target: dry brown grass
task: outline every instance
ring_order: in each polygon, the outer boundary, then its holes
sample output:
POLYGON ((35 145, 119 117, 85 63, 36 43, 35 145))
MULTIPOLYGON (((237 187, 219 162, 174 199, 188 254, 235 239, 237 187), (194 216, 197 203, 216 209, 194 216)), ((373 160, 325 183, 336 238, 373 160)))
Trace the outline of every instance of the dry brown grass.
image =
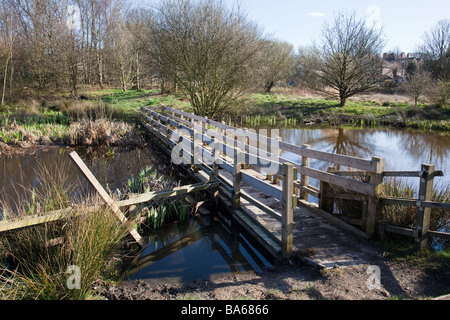
POLYGON ((144 145, 145 141, 144 140, 135 127, 127 123, 120 121, 113 121, 103 118, 95 120, 89 120, 83 119, 70 125, 69 131, 66 139, 69 145, 87 145, 91 146, 96 145, 114 145, 118 146, 131 145, 144 145))

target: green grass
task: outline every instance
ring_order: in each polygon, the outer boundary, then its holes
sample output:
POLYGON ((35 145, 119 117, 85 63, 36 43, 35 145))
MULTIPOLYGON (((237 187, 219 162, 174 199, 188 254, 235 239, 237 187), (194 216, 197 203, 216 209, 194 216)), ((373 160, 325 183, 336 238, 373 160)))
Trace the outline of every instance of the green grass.
MULTIPOLYGON (((388 96, 378 97, 376 94, 365 99, 354 98, 349 100, 346 106, 340 108, 338 101, 318 97, 308 98, 285 90, 271 93, 257 93, 251 94, 237 104, 229 107, 219 120, 231 125, 260 126, 288 126, 293 127, 311 123, 323 125, 341 125, 357 127, 384 127, 409 128, 421 130, 431 130, 450 131, 450 108, 443 108, 425 104, 415 106, 402 102, 397 102, 395 96, 388 96), (393 101, 385 101, 391 97, 393 101)), ((139 119, 140 107, 145 106, 151 107, 165 105, 192 113, 192 108, 188 100, 181 94, 169 94, 161 95, 158 90, 128 90, 125 94, 121 89, 87 90, 81 93, 90 100, 72 101, 63 96, 49 96, 49 101, 45 101, 45 96, 39 95, 40 103, 34 100, 27 104, 22 102, 12 106, 4 106, 0 108, 0 124, 3 128, 7 122, 11 123, 15 119, 18 124, 29 125, 37 131, 49 131, 41 126, 52 125, 68 126, 72 119, 66 109, 80 109, 87 108, 91 105, 106 105, 108 109, 114 110, 113 119, 134 123, 139 119)), ((17 140, 22 137, 12 135, 8 136, 3 133, 1 137, 5 141, 17 140)), ((53 135, 59 136, 63 129, 59 128, 53 135)))
POLYGON ((160 95, 158 90, 128 90, 125 94, 122 90, 116 89, 109 89, 103 90, 88 92, 87 94, 91 100, 100 100, 123 111, 124 115, 124 120, 129 121, 133 121, 137 119, 139 115, 140 107, 145 106, 157 106, 164 105, 191 111, 189 102, 183 101, 183 97, 180 95, 160 95))
POLYGON ((249 97, 249 104, 254 105, 253 109, 249 108, 250 114, 248 116, 258 115, 267 116, 273 115, 282 118, 296 118, 298 123, 311 121, 329 124, 344 124, 369 126, 372 125, 389 125, 394 126, 442 130, 450 130, 449 120, 450 118, 450 109, 446 108, 441 108, 423 104, 416 106, 412 106, 406 103, 395 102, 363 101, 355 98, 347 102, 346 106, 340 107, 338 101, 319 98, 304 98, 297 95, 285 93, 266 93, 262 94, 254 94, 249 97))

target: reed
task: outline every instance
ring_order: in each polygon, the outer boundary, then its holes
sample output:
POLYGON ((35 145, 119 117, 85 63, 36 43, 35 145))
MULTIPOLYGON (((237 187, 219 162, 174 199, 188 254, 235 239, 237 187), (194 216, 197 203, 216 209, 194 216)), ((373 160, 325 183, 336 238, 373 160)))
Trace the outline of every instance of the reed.
MULTIPOLYGON (((94 296, 93 285, 96 281, 113 276, 117 273, 117 253, 127 233, 128 226, 121 223, 109 209, 101 206, 98 199, 92 198, 81 202, 61 220, 6 232, 0 234, 1 252, 6 259, 0 259, 0 299, 29 300, 58 300, 67 299, 71 300, 88 299, 94 296), (71 265, 79 269, 79 288, 70 285, 71 265), (97 209, 93 211, 87 209, 95 205, 97 209)), ((53 175, 48 172, 44 172, 40 191, 30 190, 32 200, 31 204, 21 206, 15 217, 19 219, 34 214, 44 215, 48 212, 57 208, 67 207, 73 200, 68 198, 69 190, 62 187, 68 185, 63 175, 53 175)))
POLYGON ((123 110, 112 106, 105 102, 101 101, 96 102, 88 101, 80 101, 76 102, 72 101, 64 101, 60 107, 63 115, 67 117, 70 121, 93 120, 102 119, 106 119, 110 120, 115 119, 123 119, 123 110))
MULTIPOLYGON (((377 222, 382 221, 391 225, 407 228, 415 229, 417 225, 417 207, 413 207, 396 205, 382 205, 377 215, 377 222)), ((398 177, 387 179, 383 182, 383 189, 382 196, 400 198, 418 199, 418 190, 412 184, 405 180, 398 177)), ((334 206, 334 211, 348 218, 357 219, 362 219, 362 204, 360 201, 336 199, 334 206)), ((443 209, 431 209, 430 230, 444 232, 450 232, 450 211, 443 209)), ((435 185, 434 187, 431 201, 436 202, 450 203, 450 186, 435 185)), ((332 186, 333 193, 350 193, 348 191, 336 186, 332 186)), ((444 244, 445 240, 436 240, 432 241, 432 245, 440 244, 444 244)), ((368 177, 362 176, 361 181, 368 182, 368 177)))
MULTIPOLYGON (((138 209, 141 213, 137 215, 146 219, 135 224, 137 226, 141 226, 141 223, 149 229, 153 230, 161 228, 166 223, 174 221, 185 222, 188 217, 187 213, 188 209, 184 199, 164 199, 156 201, 143 205, 138 209)), ((133 177, 128 180, 126 193, 144 193, 169 190, 177 186, 179 184, 175 179, 158 174, 158 170, 151 166, 149 166, 144 169, 135 177, 133 177)))

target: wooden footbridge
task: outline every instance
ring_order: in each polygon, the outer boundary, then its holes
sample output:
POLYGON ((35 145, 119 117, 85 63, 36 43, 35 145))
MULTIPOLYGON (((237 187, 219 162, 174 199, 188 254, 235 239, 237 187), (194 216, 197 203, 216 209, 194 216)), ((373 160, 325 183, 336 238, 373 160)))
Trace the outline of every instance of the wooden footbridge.
POLYGON ((419 248, 425 247, 430 237, 450 238, 450 234, 428 230, 431 208, 450 209, 450 204, 431 202, 431 195, 434 177, 443 175, 442 171, 436 171, 433 165, 423 164, 420 171, 384 171, 384 158, 363 159, 309 149, 308 145, 298 146, 284 142, 278 136, 270 137, 248 130, 239 129, 222 123, 165 106, 154 108, 142 107, 143 125, 158 142, 159 146, 171 157, 173 162, 190 170, 198 182, 218 181, 221 209, 228 211, 241 226, 269 252, 278 257, 289 258, 293 252, 298 251, 316 264, 327 267, 332 267, 337 264, 350 264, 358 260, 354 253, 359 248, 350 248, 347 240, 354 235, 366 239, 373 238, 378 230, 382 234, 392 232, 414 237, 419 248), (415 229, 400 228, 377 222, 377 210, 381 204, 416 206, 418 211, 417 225, 415 229), (382 197, 383 177, 420 177, 419 199, 403 199, 382 197), (333 212, 336 198, 359 202, 362 211, 361 218, 343 220, 333 212), (328 171, 323 171, 309 167, 312 158, 329 164, 328 171), (301 164, 282 157, 282 150, 301 156, 301 164), (320 180, 320 189, 310 185, 310 178, 320 180), (317 199, 317 204, 308 201, 308 195, 317 199), (336 166, 346 169, 337 171, 336 166), (308 258, 308 253, 313 253, 312 258, 308 258))
MULTIPOLYGON (((161 148, 169 155, 172 161, 191 174, 196 183, 166 191, 141 194, 131 199, 116 201, 107 193, 75 152, 70 153, 70 157, 115 215, 123 222, 128 221, 127 212, 129 207, 140 203, 202 191, 213 192, 220 205, 220 210, 224 211, 263 248, 274 257, 287 259, 297 252, 305 261, 324 268, 365 262, 364 254, 366 247, 363 242, 354 239, 371 239, 378 231, 381 238, 387 233, 396 233, 414 238, 419 249, 425 248, 431 236, 450 240, 450 233, 429 230, 432 209, 450 209, 450 203, 432 202, 434 178, 444 174, 430 164, 422 164, 419 171, 385 171, 383 158, 375 157, 364 159, 309 149, 308 145, 298 146, 284 142, 277 136, 269 136, 238 128, 168 107, 149 108, 141 107, 142 123, 161 148), (413 206, 417 208, 416 227, 404 228, 387 224, 376 217, 381 205, 413 206), (419 177, 418 199, 385 197, 382 192, 384 177, 419 177), (349 219, 336 212, 336 201, 347 201, 361 210, 360 219, 349 219), (327 171, 310 167, 311 158, 326 163, 327 171), (283 157, 283 151, 298 155, 302 160, 297 163, 283 157), (311 178, 319 181, 318 189, 309 183, 311 178)), ((73 207, 57 211, 0 221, 0 232, 9 231, 73 217, 73 207)), ((130 234, 142 248, 147 244, 135 229, 131 227, 130 234)))

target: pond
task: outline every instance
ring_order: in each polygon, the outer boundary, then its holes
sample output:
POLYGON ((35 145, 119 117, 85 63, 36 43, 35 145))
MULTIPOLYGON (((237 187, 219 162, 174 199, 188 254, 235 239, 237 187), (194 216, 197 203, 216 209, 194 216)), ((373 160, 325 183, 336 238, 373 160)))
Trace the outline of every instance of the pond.
MULTIPOLYGON (((437 170, 442 170, 445 176, 435 178, 435 184, 450 185, 450 137, 449 133, 431 132, 420 132, 385 129, 379 129, 329 128, 325 129, 281 128, 280 135, 285 142, 297 145, 309 144, 312 149, 367 159, 370 159, 374 156, 385 158, 385 170, 412 171, 419 171, 422 164, 434 164, 437 170)), ((282 157, 301 164, 301 157, 289 152, 283 152, 282 157)), ((330 164, 311 159, 311 166, 325 171, 330 164)), ((419 181, 416 179, 411 182, 418 186, 419 181)))

